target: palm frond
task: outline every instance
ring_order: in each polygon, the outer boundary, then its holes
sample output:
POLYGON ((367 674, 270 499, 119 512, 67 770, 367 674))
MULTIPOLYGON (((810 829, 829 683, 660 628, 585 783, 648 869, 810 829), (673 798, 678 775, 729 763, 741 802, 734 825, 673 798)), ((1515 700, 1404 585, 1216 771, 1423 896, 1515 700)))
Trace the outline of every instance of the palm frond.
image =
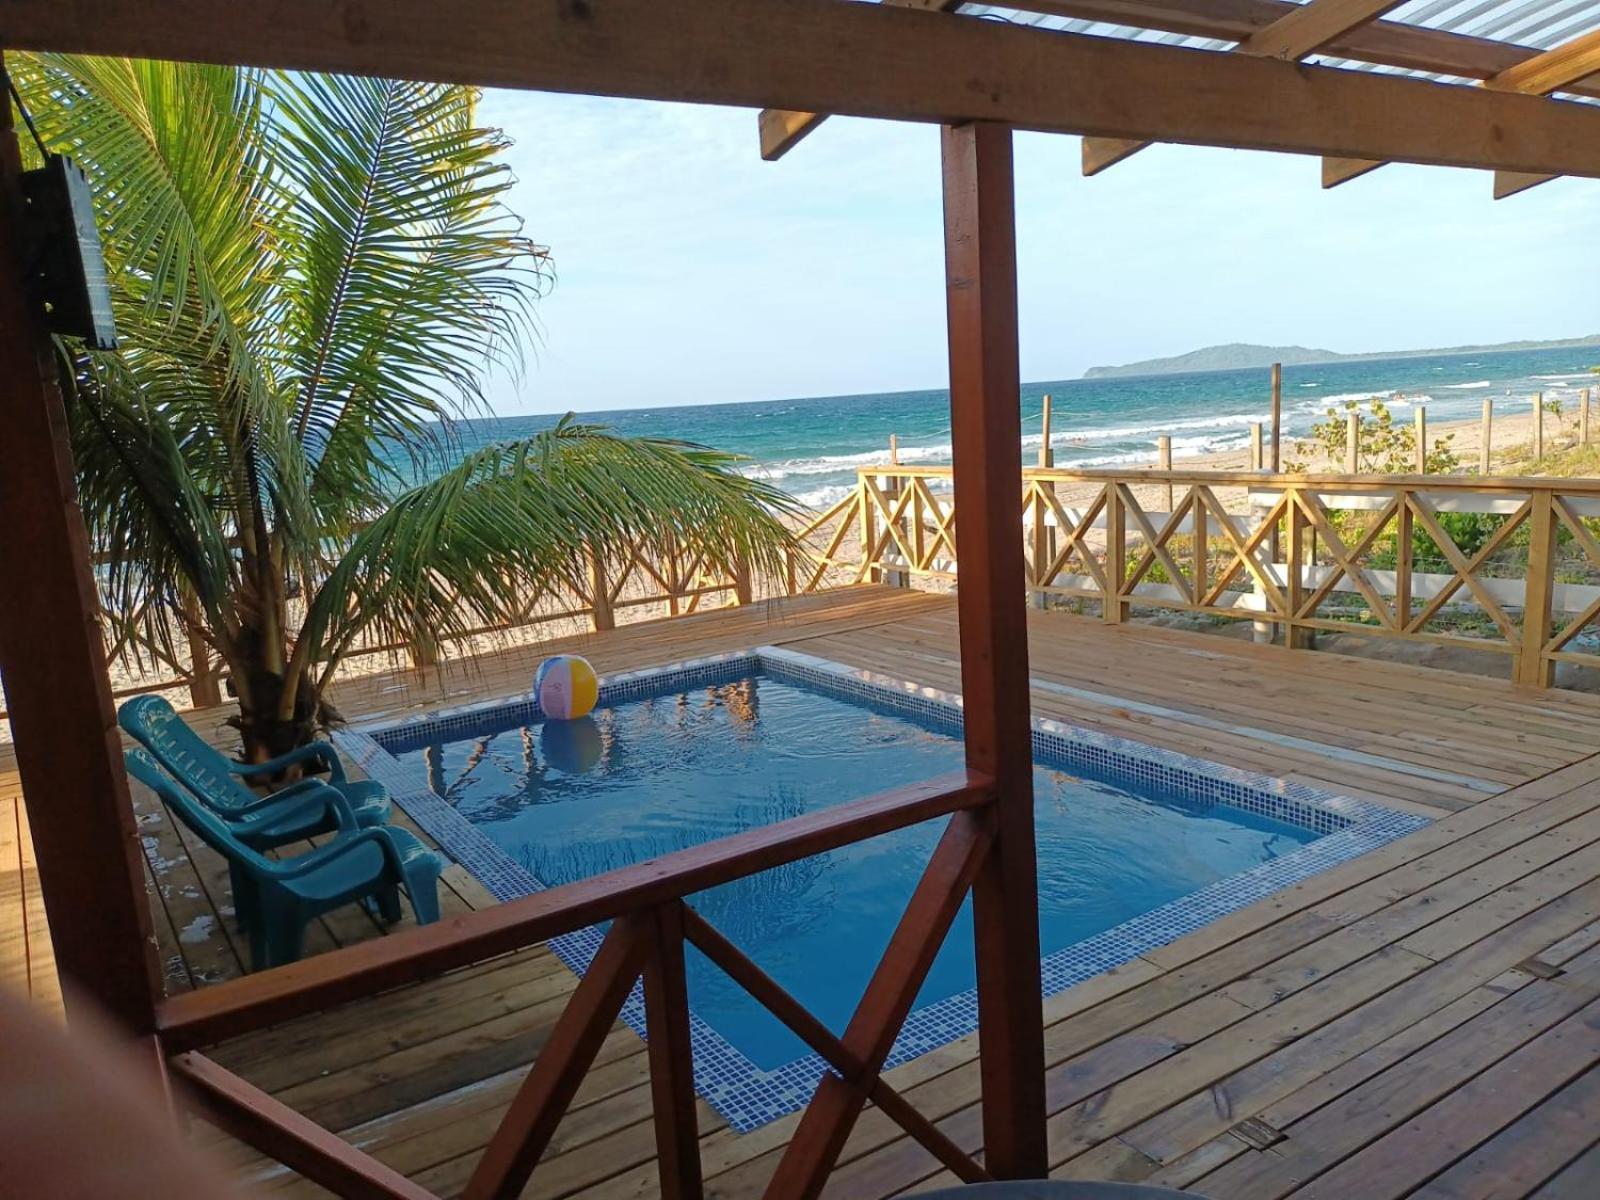
POLYGON ((499 132, 474 125, 471 89, 402 81, 319 75, 275 75, 268 81, 286 141, 285 174, 300 197, 286 225, 298 280, 287 296, 285 388, 294 395, 294 425, 313 459, 313 491, 327 525, 365 514, 384 502, 403 481, 396 460, 425 456, 443 421, 478 408, 485 367, 513 362, 531 327, 531 303, 543 278, 545 253, 521 234, 521 224, 501 202, 512 180, 501 160, 507 143, 499 132))
POLYGON ((741 474, 734 455, 674 440, 626 437, 567 417, 549 431, 480 449, 445 474, 400 496, 371 526, 356 536, 312 603, 295 655, 310 663, 346 646, 359 633, 371 630, 387 641, 434 642, 486 624, 509 621, 534 598, 582 575, 593 552, 613 558, 635 551, 656 559, 678 553, 702 558, 710 570, 777 574, 793 541, 783 518, 795 512, 794 501, 769 485, 741 474))

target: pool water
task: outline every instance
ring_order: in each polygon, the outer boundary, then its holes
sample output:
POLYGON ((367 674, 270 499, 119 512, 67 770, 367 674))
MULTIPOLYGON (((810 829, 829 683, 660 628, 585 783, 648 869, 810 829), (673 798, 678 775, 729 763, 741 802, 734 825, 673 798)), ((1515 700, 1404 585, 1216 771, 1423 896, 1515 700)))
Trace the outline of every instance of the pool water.
MULTIPOLYGON (((599 709, 585 722, 539 724, 397 751, 398 758, 425 765, 434 790, 546 886, 558 885, 960 768, 960 740, 912 721, 768 677, 757 677, 599 709)), ((1225 805, 1196 803, 1178 795, 1136 794, 1108 782, 1035 766, 1042 953, 1051 954, 1211 883, 1298 849, 1318 836, 1313 831, 1225 805)), ((834 1030, 843 1031, 944 826, 944 818, 773 869, 696 895, 693 906, 834 1030)), ((760 1068, 769 1071, 807 1052, 804 1045, 692 949, 688 980, 693 1011, 760 1068)), ((962 992, 975 984, 969 900, 917 997, 919 1007, 962 992)))

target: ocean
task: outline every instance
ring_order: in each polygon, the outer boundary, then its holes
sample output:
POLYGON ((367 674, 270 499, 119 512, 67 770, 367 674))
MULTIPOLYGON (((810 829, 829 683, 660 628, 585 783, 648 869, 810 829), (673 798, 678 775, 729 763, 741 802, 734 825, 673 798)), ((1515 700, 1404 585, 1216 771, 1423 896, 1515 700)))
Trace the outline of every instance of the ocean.
MULTIPOLYGON (((671 436, 739 453, 750 460, 746 471, 776 484, 810 507, 829 505, 852 488, 859 464, 885 460, 889 435, 898 434, 901 461, 910 464, 948 464, 951 452, 947 391, 935 390, 609 411, 579 415, 631 435, 671 436)), ((1249 424, 1269 419, 1270 385, 1266 368, 1111 379, 1027 382, 1020 391, 1025 455, 1038 449, 1043 395, 1052 396, 1052 442, 1058 466, 1095 466, 1129 462, 1154 465, 1158 435, 1171 435, 1174 457, 1239 449, 1247 443, 1249 424)), ((1425 403, 1431 423, 1478 417, 1484 396, 1495 397, 1497 416, 1527 413, 1537 392, 1573 405, 1581 387, 1600 384, 1588 369, 1600 361, 1600 347, 1442 356, 1285 367, 1283 404, 1286 435, 1304 435, 1326 410, 1348 398, 1382 397, 1399 412, 1425 403)), ((463 446, 526 435, 555 421, 555 414, 482 419, 462 423, 463 446)))

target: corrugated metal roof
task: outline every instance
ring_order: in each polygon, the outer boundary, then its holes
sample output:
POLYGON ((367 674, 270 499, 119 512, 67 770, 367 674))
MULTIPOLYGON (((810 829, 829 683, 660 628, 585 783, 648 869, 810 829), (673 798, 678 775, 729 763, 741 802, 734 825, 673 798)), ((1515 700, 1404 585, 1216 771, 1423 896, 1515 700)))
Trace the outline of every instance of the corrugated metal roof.
MULTIPOLYGON (((1546 50, 1600 29, 1600 0, 1408 0, 1386 15, 1387 21, 1502 42, 1535 50, 1546 50)), ((1056 30, 1208 50, 1230 50, 1236 42, 1023 11, 1001 5, 970 3, 961 7, 961 13, 1056 30)), ((1458 77, 1315 54, 1305 61, 1324 65, 1447 81, 1472 82, 1458 77)))

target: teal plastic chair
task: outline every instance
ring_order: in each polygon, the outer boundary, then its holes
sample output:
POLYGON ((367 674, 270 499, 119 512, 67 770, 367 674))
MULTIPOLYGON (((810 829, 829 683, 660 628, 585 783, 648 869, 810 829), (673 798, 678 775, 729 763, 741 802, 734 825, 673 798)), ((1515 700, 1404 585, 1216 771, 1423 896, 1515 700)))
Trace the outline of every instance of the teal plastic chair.
POLYGON ((325 803, 322 809, 287 803, 308 795, 326 797, 328 788, 341 797, 358 826, 384 825, 390 814, 390 798, 381 784, 368 780, 350 781, 334 748, 326 742, 314 743, 259 765, 233 762, 197 735, 166 701, 152 694, 129 699, 118 711, 118 724, 208 807, 231 822, 249 822, 248 843, 258 849, 270 849, 338 828, 341 814, 325 803), (245 783, 246 779, 277 775, 291 766, 319 762, 329 771, 326 779, 303 779, 262 798, 245 783))
MULTIPOLYGON (((281 861, 269 859, 236 837, 234 825, 200 803, 144 750, 134 749, 124 755, 129 774, 154 791, 191 830, 228 861, 234 884, 234 903, 249 935, 252 969, 259 970, 295 961, 301 956, 305 926, 321 914, 353 902, 373 900, 381 917, 390 924, 401 919, 400 887, 404 885, 419 926, 438 920, 437 883, 443 860, 409 832, 393 827, 341 828, 334 840, 305 854, 281 861)), ((329 806, 326 799, 310 789, 297 801, 310 809, 329 806)))

